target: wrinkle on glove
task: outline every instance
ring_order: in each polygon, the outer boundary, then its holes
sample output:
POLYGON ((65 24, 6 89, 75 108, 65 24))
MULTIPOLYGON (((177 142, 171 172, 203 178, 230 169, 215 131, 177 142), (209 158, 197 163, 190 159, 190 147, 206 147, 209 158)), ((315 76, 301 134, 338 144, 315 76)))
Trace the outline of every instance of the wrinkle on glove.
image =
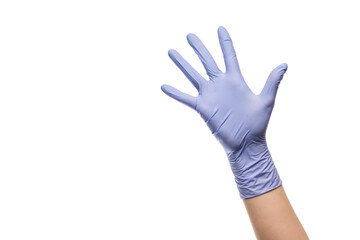
POLYGON ((209 79, 204 78, 175 50, 169 50, 169 56, 200 93, 196 97, 182 92, 168 85, 162 85, 161 89, 169 96, 197 111, 206 123, 212 133, 225 149, 241 198, 249 198, 254 197, 279 187, 282 183, 267 147, 265 138, 267 126, 274 106, 277 90, 288 65, 284 63, 274 69, 270 74, 261 93, 256 95, 250 90, 241 73, 231 38, 225 28, 221 27, 218 30, 219 40, 224 57, 226 72, 220 70, 210 53, 198 37, 192 33, 187 36, 187 40, 198 56, 205 68, 209 79))

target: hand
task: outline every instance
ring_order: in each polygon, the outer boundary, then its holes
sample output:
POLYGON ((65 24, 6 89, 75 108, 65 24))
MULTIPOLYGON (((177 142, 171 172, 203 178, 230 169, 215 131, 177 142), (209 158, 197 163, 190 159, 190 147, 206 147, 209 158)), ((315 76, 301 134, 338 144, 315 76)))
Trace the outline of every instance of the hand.
POLYGON ((169 50, 169 56, 182 71, 199 92, 197 97, 189 95, 167 85, 162 85, 162 90, 169 96, 183 103, 197 111, 207 124, 213 134, 219 141, 226 151, 242 198, 246 198, 256 196, 280 186, 281 182, 266 145, 265 135, 267 127, 274 104, 278 87, 287 69, 287 64, 281 64, 272 71, 261 93, 257 96, 249 89, 241 73, 231 38, 225 28, 221 27, 218 30, 219 39, 224 57, 226 68, 226 73, 220 70, 209 52, 197 36, 191 33, 187 37, 188 41, 205 67, 209 80, 204 79, 201 75, 174 50, 169 50))

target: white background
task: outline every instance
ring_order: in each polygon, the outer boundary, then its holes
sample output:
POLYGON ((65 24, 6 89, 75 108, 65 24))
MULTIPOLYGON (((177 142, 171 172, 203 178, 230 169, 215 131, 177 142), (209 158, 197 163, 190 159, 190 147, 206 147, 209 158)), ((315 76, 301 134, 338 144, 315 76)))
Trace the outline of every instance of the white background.
POLYGON ((270 71, 280 63, 287 62, 289 67, 280 87, 275 108, 267 132, 268 143, 290 201, 311 239, 360 239, 359 226, 360 207, 359 186, 359 122, 360 40, 359 29, 360 15, 355 1, 152 1, 0 1, 0 239, 248 239, 255 239, 246 211, 238 193, 225 153, 196 112, 166 96, 159 88, 164 82, 196 96, 196 91, 166 55, 169 48, 177 49, 200 73, 206 73, 185 38, 187 33, 194 32, 202 39, 222 69, 224 65, 216 32, 218 26, 225 26, 232 36, 243 74, 250 87, 256 92, 260 91, 270 71))

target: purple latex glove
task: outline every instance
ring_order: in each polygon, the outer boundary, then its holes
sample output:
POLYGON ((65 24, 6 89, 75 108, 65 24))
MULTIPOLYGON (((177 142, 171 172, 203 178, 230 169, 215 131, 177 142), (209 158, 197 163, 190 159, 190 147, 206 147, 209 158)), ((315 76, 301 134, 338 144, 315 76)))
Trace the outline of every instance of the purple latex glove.
POLYGON ((196 110, 204 120, 213 134, 223 146, 227 154, 241 198, 249 198, 254 197, 279 187, 282 183, 278 174, 267 146, 265 136, 267 127, 273 108, 278 87, 287 69, 287 64, 283 63, 274 69, 269 76, 261 93, 257 96, 249 89, 241 73, 232 41, 225 27, 220 27, 218 31, 219 39, 224 57, 226 68, 226 73, 220 70, 209 52, 197 36, 193 34, 188 34, 187 39, 205 67, 209 80, 204 79, 199 73, 174 50, 169 50, 169 56, 182 71, 199 92, 197 97, 186 94, 168 85, 162 85, 161 89, 169 96, 196 110))

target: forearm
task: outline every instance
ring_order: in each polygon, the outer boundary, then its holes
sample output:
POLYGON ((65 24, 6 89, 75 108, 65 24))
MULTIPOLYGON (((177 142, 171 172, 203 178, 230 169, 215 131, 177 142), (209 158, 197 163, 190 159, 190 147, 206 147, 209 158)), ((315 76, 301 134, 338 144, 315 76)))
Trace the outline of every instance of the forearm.
POLYGON ((257 239, 262 240, 278 240, 309 239, 305 231, 295 213, 285 193, 283 186, 280 187, 261 195, 252 198, 244 199, 243 201, 245 205, 257 239))
POLYGON ((257 238, 262 240, 275 239, 277 240, 308 239, 306 234, 289 201, 282 186, 282 183, 267 146, 265 138, 260 141, 252 141, 249 143, 244 143, 238 151, 229 153, 228 157, 240 194, 244 201, 257 238))

